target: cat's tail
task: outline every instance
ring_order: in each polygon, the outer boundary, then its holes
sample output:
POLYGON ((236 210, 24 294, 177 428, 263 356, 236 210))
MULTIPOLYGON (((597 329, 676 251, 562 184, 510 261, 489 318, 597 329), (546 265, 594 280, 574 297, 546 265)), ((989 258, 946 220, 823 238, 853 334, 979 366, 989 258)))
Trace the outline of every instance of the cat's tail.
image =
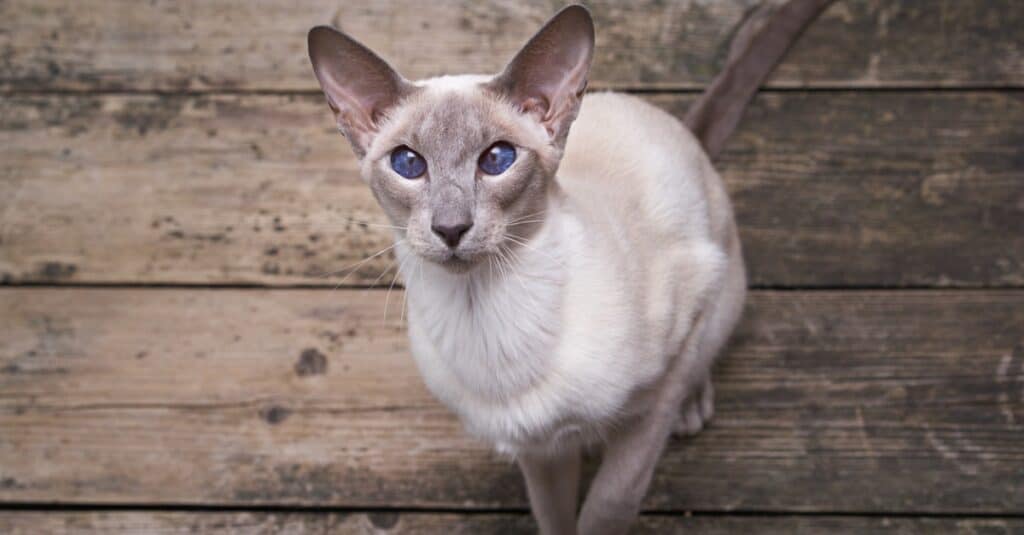
POLYGON ((760 86, 806 27, 830 4, 833 0, 789 0, 781 5, 765 2, 751 13, 741 25, 732 42, 725 67, 715 78, 698 100, 692 105, 684 119, 684 123, 698 138, 710 157, 715 158, 738 124, 746 107, 760 86))

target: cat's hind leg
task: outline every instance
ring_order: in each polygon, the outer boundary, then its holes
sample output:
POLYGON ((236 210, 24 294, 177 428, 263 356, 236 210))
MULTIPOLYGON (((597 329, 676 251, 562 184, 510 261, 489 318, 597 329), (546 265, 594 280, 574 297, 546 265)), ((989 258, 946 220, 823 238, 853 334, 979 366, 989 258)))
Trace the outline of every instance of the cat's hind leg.
POLYGON ((579 535, 622 535, 626 533, 639 512, 641 504, 650 484, 655 467, 679 417, 678 410, 684 400, 697 396, 697 385, 685 380, 697 355, 697 340, 701 339, 704 322, 698 317, 680 355, 666 373, 666 377, 659 387, 652 407, 638 420, 623 423, 607 440, 600 466, 592 482, 579 517, 579 535))
POLYGON ((723 290, 709 312, 707 320, 707 328, 701 341, 699 362, 704 363, 694 369, 698 370, 702 367, 707 370, 707 378, 681 406, 679 419, 673 431, 676 436, 693 436, 706 427, 714 414, 714 391, 710 370, 713 364, 721 355, 742 314, 746 293, 746 277, 743 260, 735 225, 729 230, 730 258, 729 267, 726 274, 723 290))
POLYGON ((690 436, 695 435, 708 425, 714 413, 714 391, 711 379, 709 376, 699 390, 682 404, 679 419, 672 432, 677 436, 690 436))

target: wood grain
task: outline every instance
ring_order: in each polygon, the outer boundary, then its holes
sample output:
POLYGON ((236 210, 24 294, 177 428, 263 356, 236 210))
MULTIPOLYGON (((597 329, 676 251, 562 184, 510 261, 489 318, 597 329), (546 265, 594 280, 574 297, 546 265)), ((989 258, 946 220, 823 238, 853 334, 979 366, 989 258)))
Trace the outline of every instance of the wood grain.
MULTIPOLYGON (((14 96, 0 106, 0 279, 13 283, 146 283, 307 285, 390 284, 392 259, 384 254, 350 273, 344 270, 391 244, 389 230, 357 222, 384 223, 384 218, 358 174, 357 163, 343 139, 332 130, 327 108, 318 96, 227 95, 215 96, 110 95, 106 96, 14 96)), ((719 164, 735 202, 752 283, 756 286, 1024 286, 1024 96, 1016 93, 964 92, 836 92, 770 92, 759 96, 719 164)), ((665 95, 647 97, 675 114, 683 114, 692 97, 665 95)))
MULTIPOLYGON (((524 509, 524 493, 514 465, 463 434, 458 423, 428 395, 408 354, 395 291, 387 321, 383 316, 387 292, 379 290, 217 290, 9 288, 0 291, 0 466, 0 501, 63 503, 367 506, 524 509)), ((657 511, 926 512, 999 514, 1024 509, 1024 448, 1024 292, 1016 291, 755 292, 730 354, 717 374, 718 406, 714 426, 694 439, 673 441, 659 467, 646 507, 657 511)))
MULTIPOLYGON (((461 535, 537 533, 532 519, 526 514, 463 514, 397 513, 207 513, 155 512, 45 512, 0 512, 0 531, 9 535, 64 534, 159 534, 172 533, 296 535, 310 533, 328 533, 342 535, 367 535, 385 533, 400 535, 434 535, 440 533, 461 535)), ((1017 533, 1024 529, 1024 520, 1012 519, 845 517, 746 516, 742 517, 706 517, 641 516, 631 534, 659 534, 731 535, 738 533, 756 533, 760 535, 839 534, 887 533, 901 535, 931 535, 937 533, 1017 533)))
MULTIPOLYGON (((10 0, 0 4, 0 89, 17 90, 312 90, 316 88, 305 50, 305 32, 315 24, 335 24, 367 43, 411 79, 455 72, 496 72, 563 2, 532 0, 521 2, 450 0, 440 2, 307 0, 285 3, 268 0, 220 0, 216 2, 131 1, 77 2, 70 0, 10 0)), ((960 0, 937 5, 931 0, 844 0, 836 3, 813 25, 769 83, 774 87, 1019 86, 1024 82, 1024 45, 1018 30, 1024 25, 1024 6, 1014 0, 960 0)), ((604 0, 587 2, 596 17, 598 44, 592 87, 695 88, 707 83, 724 61, 733 32, 756 0, 697 1, 689 0, 622 2, 604 0)))

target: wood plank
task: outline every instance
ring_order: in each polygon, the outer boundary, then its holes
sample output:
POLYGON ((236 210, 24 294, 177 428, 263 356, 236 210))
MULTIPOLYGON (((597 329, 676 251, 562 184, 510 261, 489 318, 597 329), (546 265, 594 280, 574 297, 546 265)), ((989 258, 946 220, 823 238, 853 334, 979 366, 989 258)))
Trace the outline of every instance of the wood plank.
MULTIPOLYGON (((184 504, 525 508, 525 496, 514 465, 462 433, 459 424, 427 394, 409 357, 394 292, 387 321, 383 316, 386 292, 379 290, 212 290, 9 288, 0 291, 0 458, 0 502, 184 504)), ((766 292, 755 292, 736 340, 717 377, 717 417, 712 427, 694 439, 673 441, 659 467, 646 507, 661 511, 951 512, 997 514, 1024 509, 1024 291, 766 292)))
MULTIPOLYGON (((357 164, 345 142, 330 128, 329 111, 318 96, 14 96, 0 110, 0 279, 10 282, 314 284, 390 284, 392 259, 385 255, 365 264, 346 279, 345 269, 391 244, 387 230, 352 221, 384 222, 381 212, 357 174, 357 164)), ((1021 286, 1024 280, 1024 96, 1016 93, 958 92, 787 92, 760 94, 720 164, 735 201, 752 282, 756 286, 1021 286)), ((683 114, 692 96, 649 96, 674 114, 683 114)))
MULTIPOLYGON (((0 89, 15 90, 311 90, 316 88, 305 53, 305 32, 314 25, 332 23, 346 29, 394 63, 408 77, 417 78, 455 72, 496 72, 561 3, 539 0, 516 2, 451 0, 426 4, 412 0, 376 1, 307 0, 299 2, 232 0, 185 3, 169 1, 138 2, 127 0, 83 3, 70 0, 7 0, 0 9, 0 89)), ((1019 86, 1024 82, 1024 43, 1018 36, 1024 24, 1024 6, 1014 0, 962 0, 936 5, 930 0, 844 0, 833 5, 810 29, 769 83, 774 87, 1019 86)), ((729 41, 743 16, 758 0, 647 0, 626 3, 602 0, 587 2, 596 17, 598 40, 592 87, 695 88, 707 83, 724 61, 729 41)))
MULTIPOLYGON (((474 535, 489 534, 535 533, 534 522, 525 514, 342 513, 227 513, 209 512, 195 513, 173 512, 79 512, 40 511, 36 512, 0 512, 0 531, 9 535, 70 534, 202 533, 207 534, 282 534, 329 533, 341 535, 366 535, 384 532, 397 535, 433 535, 439 533, 474 535)), ((756 533, 763 535, 887 533, 901 535, 948 533, 1018 533, 1024 531, 1024 520, 1016 519, 931 518, 756 516, 730 517, 726 516, 641 516, 631 534, 664 534, 729 535, 737 533, 756 533)))

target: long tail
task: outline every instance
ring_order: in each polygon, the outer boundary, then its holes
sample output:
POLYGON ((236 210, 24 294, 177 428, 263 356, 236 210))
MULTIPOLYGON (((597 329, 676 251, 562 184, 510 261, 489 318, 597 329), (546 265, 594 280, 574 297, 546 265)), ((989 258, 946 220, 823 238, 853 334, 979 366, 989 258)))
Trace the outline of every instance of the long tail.
POLYGON ((833 0, 790 0, 780 6, 769 3, 762 4, 744 21, 732 42, 725 67, 688 111, 684 122, 699 139, 710 157, 715 158, 738 124, 747 106, 760 86, 806 27, 830 4, 833 0))

